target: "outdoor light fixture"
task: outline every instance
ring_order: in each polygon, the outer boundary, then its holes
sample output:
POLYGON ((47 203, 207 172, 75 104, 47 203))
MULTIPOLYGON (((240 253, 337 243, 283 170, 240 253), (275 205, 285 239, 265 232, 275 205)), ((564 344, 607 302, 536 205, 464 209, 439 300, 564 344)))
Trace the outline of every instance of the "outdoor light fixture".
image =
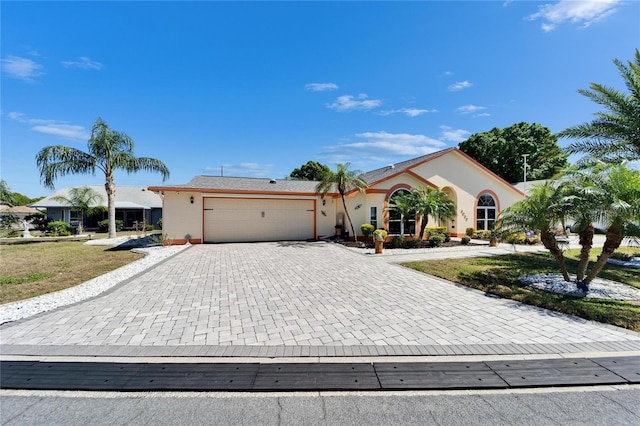
POLYGON ((194 198, 192 195, 190 198, 190 203, 193 204, 194 202, 194 198))

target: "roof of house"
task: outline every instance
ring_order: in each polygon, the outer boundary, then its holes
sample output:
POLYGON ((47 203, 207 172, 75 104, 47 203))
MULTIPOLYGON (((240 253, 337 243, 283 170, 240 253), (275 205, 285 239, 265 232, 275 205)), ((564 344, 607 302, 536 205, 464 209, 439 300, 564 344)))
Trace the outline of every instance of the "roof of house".
MULTIPOLYGON (((139 209, 162 208, 162 200, 160 196, 143 186, 116 186, 115 203, 115 207, 119 209, 139 209)), ((54 197, 61 196, 69 199, 71 187, 58 190, 45 198, 30 205, 31 207, 48 208, 70 207, 65 203, 54 199, 54 197)), ((107 205, 107 196, 106 191, 103 185, 86 185, 102 196, 103 202, 95 205, 107 205)))
MULTIPOLYGON (((280 180, 261 178, 226 177, 214 176, 204 176, 200 175, 193 178, 189 183, 181 185, 156 186, 148 188, 152 191, 176 191, 180 189, 189 190, 198 190, 204 192, 219 192, 226 193, 237 192, 254 193, 258 192, 279 193, 304 193, 315 194, 318 181, 305 181, 284 179, 280 180)), ((377 183, 408 170, 418 165, 432 160, 452 152, 457 152, 497 179, 503 182, 506 187, 518 191, 518 189, 512 186, 501 178, 457 148, 453 147, 404 161, 371 171, 363 173, 359 176, 369 185, 372 186, 377 183)))
POLYGON ((14 214, 27 215, 41 213, 37 209, 27 206, 13 206, 6 204, 0 204, 0 213, 5 214, 14 214))
POLYGON ((226 177, 201 175, 194 177, 188 184, 157 187, 148 188, 153 191, 186 189, 205 190, 209 190, 214 189, 221 192, 271 192, 294 193, 315 193, 315 189, 318 182, 312 181, 290 180, 284 179, 280 180, 264 178, 226 177))

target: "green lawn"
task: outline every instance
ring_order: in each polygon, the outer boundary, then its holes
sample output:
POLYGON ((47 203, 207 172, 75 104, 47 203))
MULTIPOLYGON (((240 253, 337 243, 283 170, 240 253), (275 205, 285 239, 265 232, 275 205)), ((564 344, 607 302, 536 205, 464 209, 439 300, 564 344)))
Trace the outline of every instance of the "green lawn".
MULTIPOLYGON (((521 284, 518 279, 521 274, 542 273, 554 273, 559 272, 556 263, 548 253, 521 253, 487 258, 475 258, 413 262, 405 264, 405 266, 479 290, 532 305, 630 329, 640 332, 640 302, 609 301, 570 297, 537 290, 521 284)), ((604 268, 599 277, 624 283, 640 289, 640 273, 638 269, 626 268, 609 264, 604 268)), ((570 250, 565 253, 569 271, 575 271, 579 250, 570 250)), ((631 253, 638 252, 637 248, 624 248, 619 251, 631 253)), ((599 251, 599 250, 593 250, 593 260, 599 251)))

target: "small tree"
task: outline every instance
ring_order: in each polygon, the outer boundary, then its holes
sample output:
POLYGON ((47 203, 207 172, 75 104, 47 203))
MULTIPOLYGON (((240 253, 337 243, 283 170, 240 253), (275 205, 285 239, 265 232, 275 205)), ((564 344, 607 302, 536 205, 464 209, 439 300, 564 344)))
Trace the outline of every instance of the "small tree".
POLYGON ((369 236, 374 232, 375 228, 372 224, 371 224, 366 223, 361 225, 361 231, 363 235, 364 241, 366 243, 368 239, 369 236))
POLYGON ((454 202, 450 200, 448 194, 440 189, 436 189, 428 187, 422 187, 412 190, 411 195, 412 196, 416 211, 421 222, 420 232, 419 233, 420 239, 424 239, 429 216, 439 221, 454 218, 456 214, 456 206, 454 202))
POLYGON ((349 170, 350 163, 343 164, 337 164, 337 170, 334 172, 330 170, 322 176, 322 180, 316 185, 316 193, 321 194, 323 198, 331 191, 337 191, 341 197, 345 213, 355 239, 357 242, 357 236, 346 203, 345 194, 352 190, 357 190, 364 193, 369 185, 359 176, 360 172, 349 170))
POLYGON ((314 161, 309 161, 300 167, 295 169, 290 173, 289 177, 294 180, 315 181, 321 181, 325 174, 331 171, 328 166, 314 161))
POLYGON ((83 231, 84 218, 98 213, 106 211, 106 207, 100 204, 104 202, 103 197, 91 188, 86 186, 73 188, 69 192, 69 198, 62 196, 53 197, 54 200, 69 205, 71 209, 80 213, 80 217, 78 222, 77 233, 81 234, 83 231))

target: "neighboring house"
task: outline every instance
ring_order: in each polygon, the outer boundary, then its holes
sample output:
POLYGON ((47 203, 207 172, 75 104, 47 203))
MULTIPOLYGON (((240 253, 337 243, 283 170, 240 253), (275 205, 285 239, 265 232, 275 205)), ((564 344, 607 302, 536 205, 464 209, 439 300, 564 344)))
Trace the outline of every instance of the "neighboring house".
POLYGON ((0 217, 8 216, 10 215, 16 217, 20 221, 24 220, 28 216, 34 215, 40 213, 40 211, 34 208, 27 206, 12 206, 8 204, 4 203, 0 203, 0 217))
MULTIPOLYGON (((125 228, 133 228, 136 223, 140 224, 144 223, 153 225, 159 229, 158 222, 162 217, 162 200, 159 195, 141 186, 117 186, 115 198, 116 220, 122 220, 125 228)), ((39 209, 46 208, 47 219, 73 223, 78 221, 80 215, 64 202, 56 200, 55 197, 62 196, 69 199, 71 188, 63 188, 43 199, 30 205, 39 209)), ((107 218, 107 211, 83 219, 85 228, 98 228, 98 222, 107 218)), ((103 185, 86 185, 102 196, 102 205, 107 206, 107 194, 103 185)))
MULTIPOLYGON (((339 193, 329 193, 324 199, 314 191, 318 182, 234 177, 196 176, 188 184, 149 187, 150 191, 158 192, 163 198, 163 231, 174 244, 199 243, 303 240, 334 236, 340 229, 349 230, 339 193)), ((365 194, 351 191, 345 199, 356 231, 360 235, 360 225, 366 222, 388 230, 390 234, 409 234, 415 231, 415 218, 402 218, 387 209, 390 198, 397 194, 422 186, 429 186, 446 191, 457 206, 457 218, 439 225, 446 226, 453 236, 464 236, 466 228, 490 229, 501 210, 523 198, 523 193, 456 148, 451 148, 362 174, 369 187, 365 194)), ((435 226, 439 224, 431 219, 428 226, 435 226)))

